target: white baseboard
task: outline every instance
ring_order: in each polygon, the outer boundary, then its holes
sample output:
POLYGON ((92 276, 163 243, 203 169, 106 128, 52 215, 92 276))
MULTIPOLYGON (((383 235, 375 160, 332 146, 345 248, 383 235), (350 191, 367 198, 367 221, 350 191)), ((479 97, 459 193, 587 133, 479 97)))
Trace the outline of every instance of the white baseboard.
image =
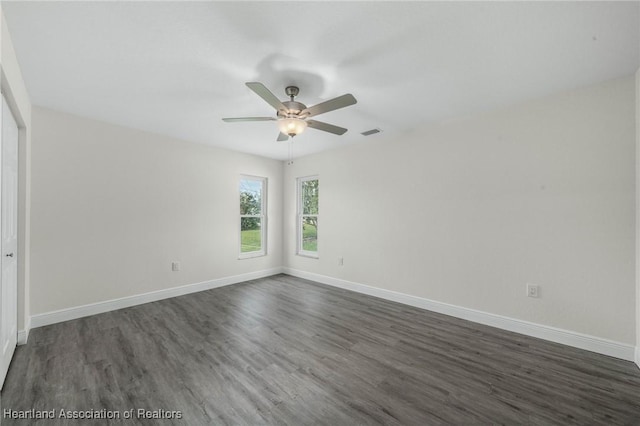
POLYGON ((443 314, 498 328, 566 345, 610 356, 634 362, 634 351, 635 353, 635 362, 640 366, 640 354, 634 346, 589 335, 512 318, 414 296, 322 275, 284 267, 283 272, 287 274, 344 289, 377 297, 443 314))
POLYGON ((17 339, 17 345, 23 345, 27 343, 29 334, 31 327, 31 318, 29 317, 25 326, 23 330, 18 330, 17 339))
POLYGON ((28 340, 28 336, 29 332, 26 328, 25 330, 20 330, 18 331, 17 340, 17 345, 22 345, 26 344, 28 340))
MULTIPOLYGON (((54 311, 31 316, 31 328, 35 328, 75 319, 107 312, 156 301, 211 289, 242 282, 274 275, 282 273, 282 268, 278 267, 269 269, 227 277, 220 278, 208 281, 160 290, 142 294, 115 299, 54 311)), ((28 335, 28 331, 24 333, 25 341, 28 335)))
POLYGON ((233 284, 283 273, 352 291, 369 295, 490 326, 587 350, 635 362, 640 368, 640 348, 626 344, 575 332, 458 306, 406 294, 331 277, 284 267, 280 267, 259 271, 192 284, 70 308, 34 315, 30 319, 23 330, 18 331, 18 345, 27 343, 30 329, 147 303, 233 284))

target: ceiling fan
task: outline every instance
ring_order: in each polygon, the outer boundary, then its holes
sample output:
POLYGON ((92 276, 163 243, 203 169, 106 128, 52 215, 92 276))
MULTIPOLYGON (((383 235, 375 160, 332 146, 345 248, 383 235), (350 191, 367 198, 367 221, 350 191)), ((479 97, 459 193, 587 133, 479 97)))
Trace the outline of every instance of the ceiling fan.
POLYGON ((352 94, 346 94, 310 107, 294 100, 299 92, 299 88, 295 86, 289 86, 284 90, 291 100, 281 101, 268 89, 260 82, 247 82, 246 85, 269 104, 277 110, 276 117, 256 117, 222 118, 226 122, 269 121, 278 121, 280 133, 276 141, 285 141, 303 132, 308 127, 339 135, 344 134, 348 129, 315 120, 309 120, 310 117, 349 106, 358 102, 352 94))

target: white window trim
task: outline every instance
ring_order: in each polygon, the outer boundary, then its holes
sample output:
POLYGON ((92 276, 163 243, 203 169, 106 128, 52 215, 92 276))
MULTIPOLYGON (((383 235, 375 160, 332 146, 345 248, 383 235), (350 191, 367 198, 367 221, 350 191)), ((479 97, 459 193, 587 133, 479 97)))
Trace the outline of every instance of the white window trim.
MULTIPOLYGON (((303 234, 302 220, 303 216, 315 216, 319 226, 320 218, 320 214, 310 215, 302 215, 302 184, 307 181, 314 180, 319 180, 319 175, 312 175, 314 176, 309 176, 297 178, 297 190, 296 195, 297 199, 296 230, 297 235, 296 254, 299 256, 307 257, 317 259, 319 258, 319 242, 318 240, 317 251, 313 252, 304 250, 302 242, 303 234)), ((320 203, 319 199, 317 203, 320 203)))
POLYGON ((249 175, 240 175, 240 180, 249 180, 258 181, 262 183, 261 202, 261 215, 244 215, 240 214, 240 203, 238 203, 239 222, 238 223, 238 259, 247 259, 266 256, 267 254, 267 192, 268 180, 266 177, 262 177, 249 175), (258 251, 242 252, 242 242, 241 223, 243 217, 257 217, 261 219, 261 241, 262 249, 258 251))

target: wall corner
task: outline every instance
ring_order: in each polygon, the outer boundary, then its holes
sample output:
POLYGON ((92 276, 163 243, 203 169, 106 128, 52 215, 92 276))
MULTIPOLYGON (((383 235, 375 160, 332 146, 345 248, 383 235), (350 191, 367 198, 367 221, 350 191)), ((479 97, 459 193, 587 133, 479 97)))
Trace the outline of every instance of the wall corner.
POLYGON ((640 169, 640 68, 636 71, 635 78, 635 101, 636 137, 636 182, 635 180, 636 188, 636 253, 635 257, 636 263, 636 312, 635 325, 636 333, 635 360, 636 365, 640 368, 640 257, 640 169))

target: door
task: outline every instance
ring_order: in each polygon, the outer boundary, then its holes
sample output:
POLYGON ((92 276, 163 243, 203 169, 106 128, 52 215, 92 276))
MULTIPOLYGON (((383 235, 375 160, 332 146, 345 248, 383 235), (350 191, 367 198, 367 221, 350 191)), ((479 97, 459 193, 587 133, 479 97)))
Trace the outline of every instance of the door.
POLYGON ((1 157, 0 166, 0 228, 1 250, 0 297, 0 387, 4 382, 17 342, 17 239, 18 163, 18 126, 3 96, 2 102, 0 152, 1 157))

